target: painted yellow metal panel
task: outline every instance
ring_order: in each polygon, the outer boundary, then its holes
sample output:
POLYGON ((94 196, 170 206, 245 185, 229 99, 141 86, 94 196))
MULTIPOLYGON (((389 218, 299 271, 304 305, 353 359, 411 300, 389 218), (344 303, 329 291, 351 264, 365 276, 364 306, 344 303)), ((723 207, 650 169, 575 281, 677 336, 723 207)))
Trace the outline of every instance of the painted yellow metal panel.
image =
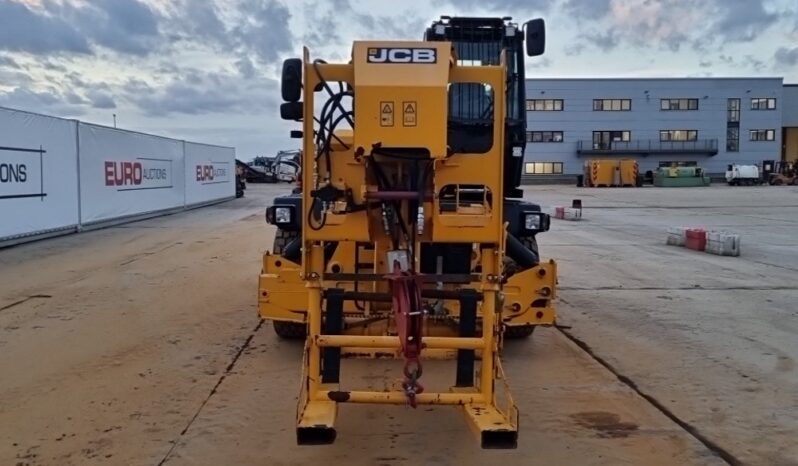
POLYGON ((353 48, 354 84, 357 96, 355 103, 355 147, 362 147, 368 154, 375 144, 388 148, 422 148, 428 150, 433 158, 442 158, 447 156, 447 90, 451 60, 451 43, 435 42, 390 41, 386 42, 355 42, 353 48), (413 53, 420 50, 431 51, 435 60, 413 61, 413 53), (402 52, 397 55, 400 62, 391 62, 388 55, 394 52, 402 52), (385 56, 381 62, 374 62, 378 55, 385 56))

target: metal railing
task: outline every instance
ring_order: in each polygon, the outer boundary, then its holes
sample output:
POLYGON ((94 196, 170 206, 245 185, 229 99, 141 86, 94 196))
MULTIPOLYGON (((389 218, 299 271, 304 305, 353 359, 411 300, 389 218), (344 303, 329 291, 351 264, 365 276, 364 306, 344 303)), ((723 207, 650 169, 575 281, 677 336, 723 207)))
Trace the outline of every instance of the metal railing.
POLYGON ((663 141, 650 139, 645 140, 599 142, 584 140, 577 142, 577 154, 595 155, 600 154, 625 154, 636 155, 665 154, 693 154, 716 155, 718 151, 718 139, 702 139, 690 141, 663 141))

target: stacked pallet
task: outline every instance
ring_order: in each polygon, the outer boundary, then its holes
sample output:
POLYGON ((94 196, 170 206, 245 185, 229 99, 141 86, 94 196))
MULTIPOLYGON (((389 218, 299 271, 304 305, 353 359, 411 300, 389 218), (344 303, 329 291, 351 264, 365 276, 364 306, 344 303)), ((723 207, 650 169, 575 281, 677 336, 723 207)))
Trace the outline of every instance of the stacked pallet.
POLYGON ((667 231, 667 237, 666 244, 670 245, 681 246, 698 251, 702 251, 710 254, 735 257, 740 255, 740 235, 722 231, 709 231, 698 228, 676 227, 669 227, 667 231))

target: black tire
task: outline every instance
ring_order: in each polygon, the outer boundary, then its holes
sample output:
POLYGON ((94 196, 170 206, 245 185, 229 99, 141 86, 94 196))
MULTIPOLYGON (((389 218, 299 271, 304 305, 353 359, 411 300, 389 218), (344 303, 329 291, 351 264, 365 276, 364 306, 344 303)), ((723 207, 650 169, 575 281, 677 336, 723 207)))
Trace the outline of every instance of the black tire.
POLYGON ((777 178, 773 180, 771 184, 773 185, 780 186, 784 184, 784 180, 780 178, 777 178))
POLYGON ((302 323, 274 320, 272 322, 275 333, 281 338, 291 340, 306 339, 306 324, 302 323))
POLYGON ((504 326, 504 337, 508 339, 518 339, 529 338, 533 333, 536 327, 535 325, 524 325, 522 326, 504 326))
POLYGON ((272 254, 277 255, 281 255, 286 245, 287 245, 295 239, 300 237, 301 233, 298 231, 289 231, 278 229, 275 235, 274 241, 273 243, 272 254))

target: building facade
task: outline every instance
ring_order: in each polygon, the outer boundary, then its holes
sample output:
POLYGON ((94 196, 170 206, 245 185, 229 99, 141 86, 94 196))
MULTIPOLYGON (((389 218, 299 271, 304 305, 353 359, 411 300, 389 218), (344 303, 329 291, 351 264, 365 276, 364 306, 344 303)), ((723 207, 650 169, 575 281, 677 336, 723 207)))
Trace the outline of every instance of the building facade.
MULTIPOLYGON (((798 88, 784 88, 782 78, 615 78, 607 79, 527 79, 527 140, 524 173, 526 179, 548 176, 570 176, 581 174, 585 159, 634 158, 640 161, 641 173, 670 162, 694 162, 711 174, 724 173, 728 164, 759 164, 764 160, 778 160, 782 158, 784 92, 794 92, 798 100, 798 88)), ((798 102, 786 106, 798 118, 798 102)))
POLYGON ((783 89, 783 98, 784 102, 783 111, 782 154, 782 160, 793 162, 798 162, 798 84, 786 84, 783 89))

